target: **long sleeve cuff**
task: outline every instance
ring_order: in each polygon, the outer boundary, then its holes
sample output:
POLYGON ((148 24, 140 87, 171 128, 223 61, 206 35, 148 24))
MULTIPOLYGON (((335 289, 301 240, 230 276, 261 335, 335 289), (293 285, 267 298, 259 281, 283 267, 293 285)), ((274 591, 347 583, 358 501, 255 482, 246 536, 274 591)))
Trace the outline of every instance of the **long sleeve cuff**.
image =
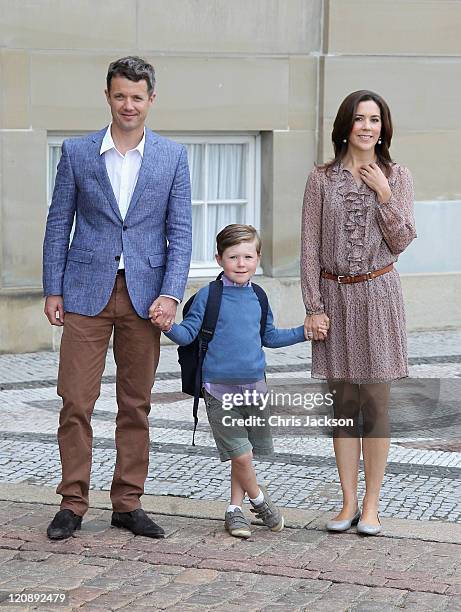
POLYGON ((182 302, 179 299, 174 296, 165 294, 160 294, 159 298, 160 297, 165 297, 170 298, 177 302, 177 304, 180 304, 182 302))
POLYGON ((310 316, 313 315, 320 314, 324 314, 324 308, 325 307, 321 306, 317 308, 311 308, 307 306, 305 306, 306 315, 310 316))

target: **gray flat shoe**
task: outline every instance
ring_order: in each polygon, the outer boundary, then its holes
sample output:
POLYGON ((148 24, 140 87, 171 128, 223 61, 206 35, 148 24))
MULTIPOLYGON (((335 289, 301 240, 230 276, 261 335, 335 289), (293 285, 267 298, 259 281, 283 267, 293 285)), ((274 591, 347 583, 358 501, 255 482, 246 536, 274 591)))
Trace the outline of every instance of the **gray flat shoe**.
POLYGON ((379 524, 378 526, 368 524, 362 521, 359 521, 357 525, 357 533, 361 534, 362 535, 376 535, 381 532, 382 528, 382 526, 380 522, 379 515, 377 516, 379 524))
POLYGON ((251 534, 250 523, 244 515, 241 509, 237 508, 232 511, 226 511, 225 516, 225 529, 229 532, 231 536, 242 538, 250 538, 251 534))
POLYGON ((280 532, 284 527, 284 518, 279 510, 271 499, 266 488, 262 485, 259 486, 264 495, 264 499, 262 503, 258 505, 254 505, 250 500, 252 507, 249 511, 256 515, 256 518, 261 519, 264 525, 268 526, 273 532, 280 532))
POLYGON ((328 531, 341 532, 345 531, 351 528, 351 526, 355 525, 359 523, 360 517, 360 509, 358 509, 355 515, 351 519, 341 520, 331 520, 326 523, 326 528, 328 531))

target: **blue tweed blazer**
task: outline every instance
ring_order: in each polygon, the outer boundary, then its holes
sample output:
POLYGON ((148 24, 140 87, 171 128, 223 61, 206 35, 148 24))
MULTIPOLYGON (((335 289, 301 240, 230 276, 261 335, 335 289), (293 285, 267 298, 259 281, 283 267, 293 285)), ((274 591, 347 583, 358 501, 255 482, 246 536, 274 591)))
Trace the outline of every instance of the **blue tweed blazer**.
POLYGON ((150 305, 161 293, 182 299, 188 275, 192 241, 190 181, 186 150, 184 146, 162 137, 147 129, 143 158, 136 186, 124 222, 121 217, 100 149, 106 129, 82 138, 64 140, 51 204, 47 220, 43 252, 43 279, 44 295, 63 295, 65 311, 92 316, 99 314, 108 303, 114 284, 120 256, 123 250, 128 291, 133 305, 140 317, 147 318, 150 305), (69 247, 69 239, 75 218, 75 230, 69 247))

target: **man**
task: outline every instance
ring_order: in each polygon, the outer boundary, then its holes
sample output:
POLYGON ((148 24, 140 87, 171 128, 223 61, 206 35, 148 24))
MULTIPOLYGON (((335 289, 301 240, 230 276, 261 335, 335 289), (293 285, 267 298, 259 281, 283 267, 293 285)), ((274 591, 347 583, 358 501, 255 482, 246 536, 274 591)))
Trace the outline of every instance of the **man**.
POLYGON ((114 356, 117 365, 116 390, 118 409, 116 421, 116 462, 110 494, 113 508, 112 525, 127 528, 137 535, 164 537, 164 531, 147 516, 139 504, 148 470, 150 396, 160 352, 160 329, 171 326, 185 288, 191 255, 191 210, 189 173, 185 148, 146 129, 145 120, 155 98, 155 73, 151 65, 136 57, 126 57, 111 63, 108 70, 106 96, 113 117, 110 126, 89 136, 64 141, 44 241, 44 276, 45 314, 52 325, 63 326, 57 391, 63 400, 58 435, 63 478, 56 491, 62 496, 61 508, 46 531, 50 539, 66 539, 79 527, 87 509, 92 453, 91 413, 99 394, 107 349, 112 332, 114 356), (74 220, 75 227, 70 247, 69 240, 74 220))

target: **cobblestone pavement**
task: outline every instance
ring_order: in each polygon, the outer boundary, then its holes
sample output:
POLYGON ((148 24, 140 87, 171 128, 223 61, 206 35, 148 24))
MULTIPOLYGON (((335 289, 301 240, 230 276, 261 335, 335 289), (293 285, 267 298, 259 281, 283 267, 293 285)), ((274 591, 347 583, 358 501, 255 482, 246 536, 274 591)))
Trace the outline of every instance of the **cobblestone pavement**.
MULTIPOLYGON (((461 390, 461 331, 410 334, 409 342, 412 379, 395 387, 391 412, 397 434, 392 440, 387 471, 382 491, 381 516, 457 522, 461 520, 461 496, 459 479, 461 470, 461 436, 459 402, 456 390, 461 390), (436 393, 440 400, 436 412, 431 403, 425 407, 426 394, 436 393)), ((50 352, 21 355, 0 355, 0 402, 2 418, 0 425, 0 482, 55 486, 60 480, 60 467, 56 436, 60 402, 55 389, 58 355, 50 352)), ((200 420, 195 447, 190 446, 192 433, 191 399, 181 393, 176 348, 164 345, 152 399, 150 468, 145 492, 157 495, 175 495, 199 499, 226 500, 228 496, 229 465, 219 463, 203 407, 200 410, 200 420)), ((341 497, 331 440, 323 430, 284 427, 274 430, 275 456, 256 463, 258 475, 267 485, 275 500, 282 506, 315 510, 332 511, 338 507, 341 497)), ((109 490, 115 455, 114 444, 115 394, 113 356, 109 353, 100 396, 93 415, 94 445, 92 489, 109 490)), ((274 386, 292 384, 305 390, 319 384, 309 378, 310 363, 309 344, 267 352, 269 383, 274 386)), ((365 486, 361 475, 360 494, 365 486)))
MULTIPOLYGON (((339 506, 340 492, 331 441, 322 428, 303 429, 287 426, 274 429, 275 456, 257 463, 258 474, 280 506, 305 518, 278 534, 254 526, 252 539, 242 542, 225 534, 221 521, 196 517, 215 515, 209 508, 220 499, 218 518, 228 497, 229 466, 219 462, 202 407, 195 447, 190 446, 192 432, 191 399, 181 394, 176 348, 164 346, 152 399, 151 426, 151 464, 145 493, 162 496, 144 500, 159 512, 159 499, 177 508, 154 517, 168 532, 165 541, 153 541, 110 527, 110 512, 95 506, 86 515, 81 532, 67 542, 49 542, 43 533, 56 508, 46 503, 45 489, 39 488, 38 497, 25 502, 22 494, 6 496, 7 486, 19 491, 23 485, 56 486, 60 472, 56 433, 60 403, 55 390, 58 354, 49 352, 24 355, 0 355, 0 501, 0 556, 0 608, 22 610, 123 610, 166 609, 181 612, 197 610, 287 612, 301 610, 327 612, 413 610, 418 611, 459 610, 461 590, 461 496, 460 492, 461 450, 458 391, 461 380, 461 331, 410 335, 411 379, 395 386, 391 408, 393 435, 381 503, 384 531, 378 538, 361 538, 354 533, 328 534, 323 529, 325 517, 339 506), (64 605, 26 604, 31 594, 62 593, 68 597, 64 605), (198 505, 194 514, 180 509, 185 503, 198 505)), ((92 487, 94 491, 108 491, 114 463, 114 421, 116 412, 113 357, 109 353, 100 396, 93 416, 94 448, 92 487)), ((269 384, 275 389, 317 390, 318 382, 311 380, 308 344, 267 352, 269 384)))
POLYGON ((162 541, 133 536, 130 532, 109 527, 110 511, 91 508, 77 536, 63 542, 49 542, 43 533, 50 517, 50 507, 40 504, 2 501, 0 507, 0 608, 22 610, 175 610, 179 612, 210 610, 229 612, 288 612, 304 610, 312 612, 373 611, 387 612, 400 610, 429 611, 454 611, 460 609, 461 579, 460 544, 451 543, 447 537, 393 538, 385 535, 364 539, 352 531, 345 534, 329 534, 317 528, 288 528, 276 535, 263 527, 254 527, 250 540, 241 541, 226 535, 221 521, 173 516, 153 516, 165 528, 167 537, 162 541), (51 594, 67 596, 62 605, 11 603, 11 599, 24 602, 33 595, 46 597, 51 594))

